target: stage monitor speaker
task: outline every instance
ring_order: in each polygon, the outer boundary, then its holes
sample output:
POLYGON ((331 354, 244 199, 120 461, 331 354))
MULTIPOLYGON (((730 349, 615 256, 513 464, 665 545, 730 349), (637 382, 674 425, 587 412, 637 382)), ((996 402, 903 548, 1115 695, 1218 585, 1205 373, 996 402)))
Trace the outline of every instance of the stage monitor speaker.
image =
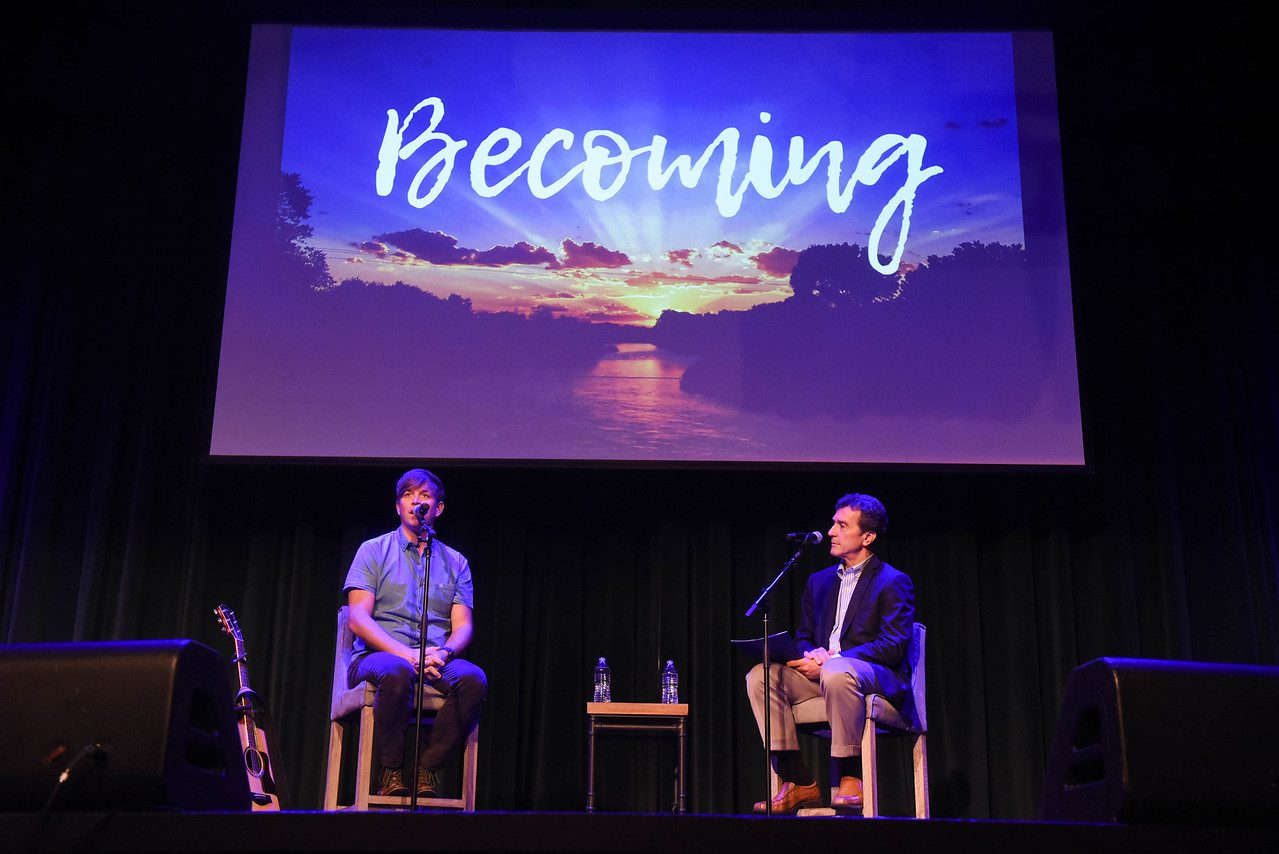
POLYGON ((249 790, 224 659, 211 648, 191 640, 44 644, 0 646, 0 729, 4 742, 0 757, 0 809, 12 811, 174 808, 195 811, 249 810, 249 790))
POLYGON ((1151 824, 1254 825, 1279 823, 1279 667, 1134 659, 1100 658, 1077 667, 1068 678, 1043 788, 1040 815, 1043 820, 1151 824))

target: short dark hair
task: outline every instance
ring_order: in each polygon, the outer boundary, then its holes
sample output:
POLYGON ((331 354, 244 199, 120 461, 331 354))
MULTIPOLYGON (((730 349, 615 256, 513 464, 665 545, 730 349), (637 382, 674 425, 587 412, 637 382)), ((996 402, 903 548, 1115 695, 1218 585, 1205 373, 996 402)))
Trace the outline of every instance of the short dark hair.
POLYGON ((444 487, 440 479, 430 471, 420 468, 415 468, 404 473, 397 482, 395 496, 397 501, 407 490, 414 490, 425 484, 435 499, 437 503, 443 503, 445 499, 445 492, 444 487))
POLYGON ((839 499, 836 504, 836 511, 846 507, 860 512, 860 527, 863 532, 875 533, 879 537, 885 536, 888 525, 888 519, 886 509, 880 501, 872 496, 855 493, 850 493, 839 499))

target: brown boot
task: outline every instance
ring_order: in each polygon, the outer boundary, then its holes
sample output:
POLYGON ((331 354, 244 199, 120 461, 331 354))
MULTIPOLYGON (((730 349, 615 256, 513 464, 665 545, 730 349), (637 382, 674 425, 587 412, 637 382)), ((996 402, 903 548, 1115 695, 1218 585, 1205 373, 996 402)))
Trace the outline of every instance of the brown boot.
POLYGON ((381 772, 376 793, 378 796, 401 797, 409 795, 409 790, 403 779, 402 770, 398 768, 383 768, 381 772))
POLYGON ((420 769, 419 776, 417 794, 419 798, 433 798, 437 796, 440 788, 440 781, 438 771, 424 767, 420 769))
MULTIPOLYGON (((783 783, 780 789, 773 798, 771 812, 775 814, 785 814, 792 815, 802 808, 820 805, 821 801, 821 795, 819 785, 815 782, 805 785, 799 785, 789 782, 783 783)), ((766 805, 764 801, 756 802, 753 808, 755 813, 766 813, 766 805)))

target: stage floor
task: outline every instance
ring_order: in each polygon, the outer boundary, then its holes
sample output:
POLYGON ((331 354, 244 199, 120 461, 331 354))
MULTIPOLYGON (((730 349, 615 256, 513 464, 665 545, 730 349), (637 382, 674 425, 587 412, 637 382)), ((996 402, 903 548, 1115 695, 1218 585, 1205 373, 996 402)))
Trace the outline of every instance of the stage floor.
POLYGON ((1274 850, 1279 834, 1276 827, 1230 828, 1083 824, 957 820, 765 817, 718 815, 621 814, 477 812, 472 814, 383 812, 377 813, 282 812, 278 813, 115 813, 54 813, 44 820, 34 814, 0 813, 0 848, 7 850, 351 850, 552 851, 899 851, 921 850, 1071 852, 1181 852, 1274 850))

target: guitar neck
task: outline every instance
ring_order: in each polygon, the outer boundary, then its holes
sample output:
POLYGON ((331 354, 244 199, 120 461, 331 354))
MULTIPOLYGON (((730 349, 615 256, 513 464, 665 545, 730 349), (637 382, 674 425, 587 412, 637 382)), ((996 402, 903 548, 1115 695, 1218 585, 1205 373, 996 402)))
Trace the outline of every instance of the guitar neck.
POLYGON ((235 661, 236 665, 239 685, 239 689, 242 693, 251 691, 248 673, 247 663, 247 659, 242 642, 236 642, 236 656, 235 661))
POLYGON ((255 695, 250 685, 245 651, 243 641, 236 638, 236 663, 239 686, 239 708, 243 724, 247 730, 248 746, 255 744, 256 738, 253 699, 255 695))

